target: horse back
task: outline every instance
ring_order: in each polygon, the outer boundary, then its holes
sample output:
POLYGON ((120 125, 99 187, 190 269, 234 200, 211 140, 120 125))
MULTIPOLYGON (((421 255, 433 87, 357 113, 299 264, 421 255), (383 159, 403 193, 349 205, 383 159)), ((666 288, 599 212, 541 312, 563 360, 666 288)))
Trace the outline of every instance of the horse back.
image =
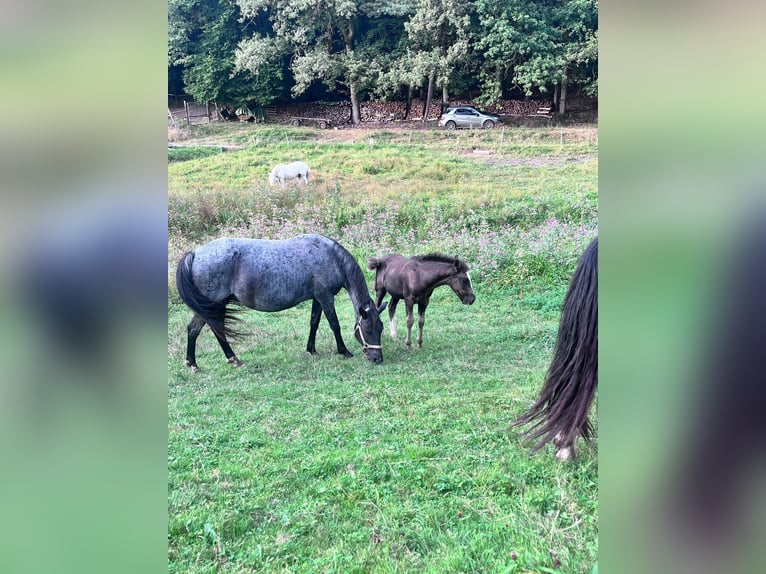
POLYGON ((411 260, 399 254, 390 254, 379 258, 370 258, 368 261, 368 268, 372 270, 376 270, 376 281, 375 285, 376 291, 383 289, 397 296, 405 296, 407 290, 408 276, 411 266, 411 260))
POLYGON ((344 284, 344 276, 333 255, 331 242, 320 236, 302 236, 289 240, 278 241, 247 239, 218 239, 195 250, 194 281, 206 295, 216 301, 224 300, 232 296, 245 305, 257 310, 270 312, 283 310, 314 297, 317 292, 336 294, 344 284))
POLYGON ((297 161, 291 163, 288 167, 294 172, 299 174, 304 175, 308 174, 310 170, 309 166, 305 162, 297 161))

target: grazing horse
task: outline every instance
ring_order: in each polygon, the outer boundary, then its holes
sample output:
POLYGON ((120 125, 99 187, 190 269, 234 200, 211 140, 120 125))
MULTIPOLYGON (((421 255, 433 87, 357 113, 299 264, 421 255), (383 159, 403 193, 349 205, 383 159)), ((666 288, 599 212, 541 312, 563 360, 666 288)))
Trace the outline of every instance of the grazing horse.
POLYGON ((588 442, 591 438, 594 429, 587 416, 598 384, 598 237, 591 242, 582 255, 570 283, 564 302, 553 359, 550 365, 540 397, 525 414, 515 421, 514 426, 532 424, 530 428, 522 435, 529 440, 539 440, 533 450, 538 450, 552 439, 557 448, 556 457, 562 460, 567 460, 575 456, 574 444, 579 433, 588 442))
POLYGON ((290 308, 305 300, 313 300, 309 335, 306 351, 316 355, 315 336, 323 311, 335 336, 338 352, 347 358, 352 356, 344 343, 334 304, 334 297, 343 286, 349 293, 356 316, 354 335, 360 343, 367 358, 374 363, 382 363, 381 336, 383 328, 379 315, 385 307, 376 308, 373 304, 361 269, 349 252, 335 241, 320 235, 303 235, 287 240, 267 240, 223 238, 210 242, 183 256, 177 267, 176 283, 180 297, 195 313, 187 328, 188 334, 186 365, 199 372, 195 356, 196 340, 205 323, 210 326, 229 363, 239 367, 241 363, 231 348, 226 338, 240 335, 226 323, 235 318, 228 304, 237 303, 259 311, 276 312, 290 308))
POLYGON ((289 164, 277 164, 269 174, 269 184, 273 186, 278 181, 281 187, 284 188, 285 179, 293 179, 298 178, 298 185, 303 181, 308 185, 310 170, 308 165, 303 162, 296 161, 289 164))
POLYGON ((396 339, 396 331, 395 310, 400 299, 404 299, 407 317, 407 333, 405 344, 411 348, 411 329, 414 322, 413 311, 414 303, 418 305, 419 322, 418 347, 422 347, 422 340, 425 312, 434 289, 442 285, 449 285, 463 304, 472 305, 475 298, 466 263, 456 258, 435 253, 415 257, 409 259, 397 254, 390 254, 378 259, 371 258, 368 262, 368 268, 376 270, 375 289, 379 306, 387 291, 391 296, 389 310, 391 339, 396 339))

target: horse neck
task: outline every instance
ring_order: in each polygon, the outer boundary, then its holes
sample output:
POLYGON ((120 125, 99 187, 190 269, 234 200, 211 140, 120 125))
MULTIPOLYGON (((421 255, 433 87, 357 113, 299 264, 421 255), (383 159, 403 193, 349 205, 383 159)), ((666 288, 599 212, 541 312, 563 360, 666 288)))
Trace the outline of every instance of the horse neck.
POLYGON ((344 286, 350 296, 354 309, 355 314, 358 318, 360 307, 366 307, 371 304, 371 300, 364 277, 360 267, 351 255, 345 249, 341 248, 338 252, 340 256, 345 277, 344 286))
POLYGON ((446 263, 435 263, 431 262, 431 266, 438 266, 439 270, 428 283, 428 289, 432 290, 442 285, 447 285, 449 281, 456 273, 455 268, 452 264, 446 263))

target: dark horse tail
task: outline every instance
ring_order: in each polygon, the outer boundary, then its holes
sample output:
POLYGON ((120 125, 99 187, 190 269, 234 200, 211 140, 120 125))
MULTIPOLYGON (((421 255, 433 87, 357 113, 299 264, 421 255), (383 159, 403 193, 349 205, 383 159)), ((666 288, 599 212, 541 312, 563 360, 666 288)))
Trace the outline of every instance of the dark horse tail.
POLYGON ((598 383, 598 332, 597 328, 598 308, 598 237, 591 242, 581 256, 566 295, 560 321, 554 355, 539 399, 513 426, 532 424, 522 436, 529 440, 539 440, 534 447, 536 451, 555 437, 557 444, 572 444, 579 432, 585 440, 590 440, 594 430, 588 418, 588 412, 598 383))
POLYGON ((235 338, 243 334, 231 328, 228 323, 233 320, 238 320, 233 311, 228 305, 230 300, 216 302, 206 297, 194 284, 192 274, 192 267, 195 257, 194 252, 186 252, 181 259, 176 270, 176 285, 179 295, 183 302, 207 323, 216 336, 222 339, 235 338))

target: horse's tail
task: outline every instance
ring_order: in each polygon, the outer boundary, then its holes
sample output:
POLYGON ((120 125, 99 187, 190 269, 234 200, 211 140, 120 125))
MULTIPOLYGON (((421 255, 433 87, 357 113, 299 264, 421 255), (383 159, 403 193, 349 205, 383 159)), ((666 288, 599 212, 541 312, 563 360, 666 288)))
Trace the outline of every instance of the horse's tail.
POLYGON ((527 412, 514 422, 513 426, 532 424, 531 428, 521 435, 530 440, 538 440, 533 450, 538 450, 553 438, 560 444, 571 444, 579 431, 585 440, 590 440, 594 430, 588 418, 588 412, 598 383, 598 332, 597 327, 598 305, 598 239, 596 238, 586 249, 579 261, 566 295, 560 321, 554 355, 539 399, 527 412))
POLYGON ((194 252, 187 252, 182 257, 177 267, 176 276, 176 286, 180 297, 185 304, 208 324, 216 336, 223 339, 234 338, 242 335, 242 333, 229 327, 229 322, 239 320, 235 313, 228 305, 229 301, 215 302, 204 295, 193 282, 192 267, 195 257, 194 252))

